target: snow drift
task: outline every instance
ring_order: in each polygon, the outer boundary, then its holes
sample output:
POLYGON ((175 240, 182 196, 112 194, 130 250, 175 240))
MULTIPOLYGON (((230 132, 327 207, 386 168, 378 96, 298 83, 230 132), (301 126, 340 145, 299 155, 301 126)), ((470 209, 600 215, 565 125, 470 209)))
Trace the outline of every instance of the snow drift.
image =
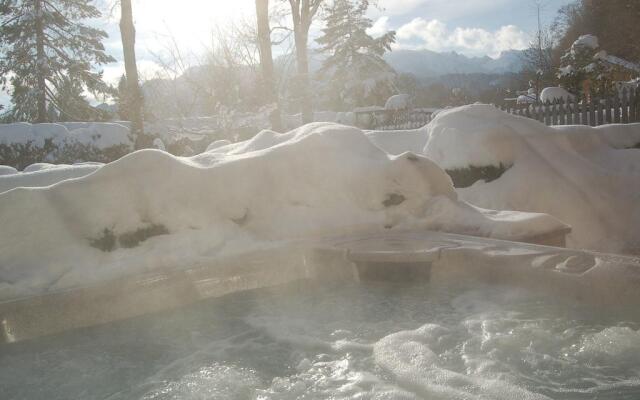
POLYGON ((394 155, 425 143, 421 152, 446 170, 459 170, 471 167, 502 166, 508 169, 497 179, 489 183, 479 179, 473 186, 456 190, 461 199, 482 207, 548 213, 571 225, 573 229, 568 238, 568 246, 612 252, 640 253, 640 149, 632 148, 640 143, 640 124, 605 125, 594 128, 586 126, 547 126, 534 120, 509 114, 489 105, 475 104, 440 112, 428 126, 416 131, 405 131, 394 141, 393 133, 379 132, 367 133, 374 143, 394 155))
POLYGON ((282 135, 265 130, 250 141, 220 147, 190 158, 179 158, 158 150, 138 151, 102 167, 85 177, 63 181, 45 188, 18 188, 0 193, 0 299, 71 287, 154 269, 192 267, 224 254, 246 250, 274 241, 401 229, 433 229, 503 238, 512 238, 564 228, 564 224, 547 215, 482 210, 458 200, 448 175, 428 158, 410 153, 391 156, 373 144, 360 129, 317 122, 282 135))
POLYGON ((19 187, 42 187, 49 186, 64 180, 82 177, 91 173, 100 168, 104 164, 88 162, 71 165, 58 164, 60 165, 39 163, 28 166, 23 172, 11 171, 10 167, 0 166, 0 193, 19 187), (2 174, 3 168, 8 173, 2 174))

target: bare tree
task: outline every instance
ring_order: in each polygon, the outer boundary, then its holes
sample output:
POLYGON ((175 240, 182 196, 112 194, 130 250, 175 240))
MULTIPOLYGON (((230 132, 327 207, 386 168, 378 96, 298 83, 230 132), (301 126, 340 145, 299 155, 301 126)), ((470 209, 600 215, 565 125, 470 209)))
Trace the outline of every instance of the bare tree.
POLYGON ((258 46, 260 55, 260 59, 263 81, 268 101, 276 104, 276 110, 273 112, 271 120, 272 128, 276 130, 281 130, 282 126, 278 96, 276 89, 272 53, 271 33, 269 21, 269 0, 256 0, 257 32, 258 46))
POLYGON ((138 72, 135 53, 135 29, 133 20, 131 0, 120 0, 120 6, 121 10, 120 29, 123 48, 128 94, 132 127, 132 132, 134 136, 136 148, 142 148, 150 145, 144 134, 143 117, 143 97, 140 89, 138 72))
POLYGON ((294 31, 294 37, 296 52, 297 76, 300 94, 300 100, 303 122, 306 123, 312 122, 313 118, 310 89, 309 67, 308 60, 308 39, 310 26, 315 16, 317 15, 324 0, 288 0, 291 8, 291 12, 294 31))

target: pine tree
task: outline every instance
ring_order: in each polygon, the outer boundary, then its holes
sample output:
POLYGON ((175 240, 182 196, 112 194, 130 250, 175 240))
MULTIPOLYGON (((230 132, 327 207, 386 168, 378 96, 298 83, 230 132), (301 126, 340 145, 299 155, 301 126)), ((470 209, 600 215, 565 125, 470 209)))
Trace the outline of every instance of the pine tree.
POLYGON ((326 26, 323 30, 323 35, 316 41, 322 46, 321 50, 329 55, 321 67, 321 73, 329 77, 329 89, 335 103, 350 107, 364 105, 377 99, 388 97, 393 91, 393 81, 395 74, 393 70, 383 58, 384 53, 391 50, 391 44, 395 42, 395 32, 391 31, 377 38, 371 36, 366 32, 372 25, 372 21, 366 17, 366 12, 369 5, 369 0, 336 0, 328 11, 326 18, 326 26))
POLYGON ((129 89, 127 80, 126 75, 122 75, 120 79, 117 87, 116 102, 118 111, 118 115, 120 119, 127 121, 131 121, 131 116, 130 109, 131 111, 129 89))
POLYGON ((71 103, 82 108, 85 116, 91 107, 82 97, 79 87, 95 94, 109 92, 111 88, 102 81, 102 73, 94 71, 92 67, 115 61, 115 59, 105 53, 102 41, 108 36, 104 31, 85 25, 83 21, 101 16, 100 11, 93 5, 91 0, 0 0, 0 50, 4 56, 0 59, 0 83, 5 90, 11 85, 13 108, 9 111, 11 119, 41 122, 49 121, 48 109, 51 104, 60 115, 66 115, 71 118, 80 120, 80 116, 73 115, 78 109, 64 110, 71 103), (61 99, 71 94, 75 99, 61 99))
POLYGON ((560 84, 572 93, 577 94, 586 95, 583 90, 588 87, 592 95, 601 96, 610 96, 613 92, 613 80, 612 75, 613 67, 602 60, 601 54, 607 54, 598 47, 598 40, 595 36, 589 35, 581 36, 581 37, 573 43, 569 50, 561 57, 561 65, 557 74, 560 84))

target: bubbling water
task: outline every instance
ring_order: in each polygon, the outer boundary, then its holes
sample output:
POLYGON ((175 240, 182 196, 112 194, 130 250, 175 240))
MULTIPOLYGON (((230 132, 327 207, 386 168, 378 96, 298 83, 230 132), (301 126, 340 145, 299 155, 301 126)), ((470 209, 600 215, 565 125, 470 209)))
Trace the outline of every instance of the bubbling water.
POLYGON ((605 398, 640 399, 640 324, 617 317, 596 316, 590 309, 532 293, 500 286, 442 287, 377 284, 346 284, 333 286, 299 285, 239 294, 178 310, 7 347, 0 354, 0 398, 46 398, 177 399, 521 399, 525 400, 605 398))

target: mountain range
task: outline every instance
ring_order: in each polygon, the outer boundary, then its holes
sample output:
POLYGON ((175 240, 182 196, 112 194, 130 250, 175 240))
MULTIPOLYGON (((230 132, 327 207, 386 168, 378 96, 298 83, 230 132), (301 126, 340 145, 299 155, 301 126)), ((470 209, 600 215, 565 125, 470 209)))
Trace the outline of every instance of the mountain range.
POLYGON ((515 73, 521 70, 523 63, 522 59, 523 51, 515 50, 503 51, 498 58, 485 57, 470 57, 454 52, 436 52, 428 50, 395 50, 384 55, 386 60, 398 73, 411 73, 419 79, 427 79, 450 74, 496 74, 515 73))

